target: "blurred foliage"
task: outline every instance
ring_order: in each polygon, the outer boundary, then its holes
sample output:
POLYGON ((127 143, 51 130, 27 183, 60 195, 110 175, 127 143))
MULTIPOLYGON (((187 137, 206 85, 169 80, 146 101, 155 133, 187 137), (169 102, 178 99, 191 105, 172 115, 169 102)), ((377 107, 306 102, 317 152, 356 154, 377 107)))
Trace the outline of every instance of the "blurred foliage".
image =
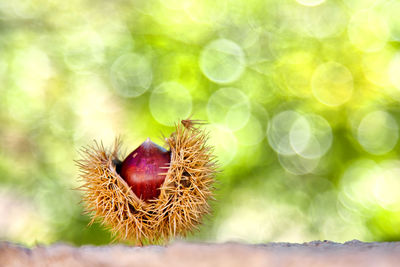
POLYGON ((61 1, 49 0, 0 0, 0 238, 30 245, 62 241, 77 244, 105 244, 111 241, 110 234, 97 224, 87 228, 89 217, 83 213, 77 179, 78 172, 73 160, 78 158, 78 149, 96 139, 109 146, 116 136, 122 135, 126 152, 131 151, 149 136, 154 140, 173 131, 173 124, 193 114, 193 118, 209 120, 208 130, 223 170, 219 176, 217 201, 213 203, 214 212, 190 239, 222 242, 229 240, 250 242, 285 241, 300 242, 318 239, 343 241, 356 238, 362 240, 400 240, 400 163, 399 159, 400 87, 400 2, 379 0, 240 0, 196 1, 192 0, 104 1, 82 0, 61 1))

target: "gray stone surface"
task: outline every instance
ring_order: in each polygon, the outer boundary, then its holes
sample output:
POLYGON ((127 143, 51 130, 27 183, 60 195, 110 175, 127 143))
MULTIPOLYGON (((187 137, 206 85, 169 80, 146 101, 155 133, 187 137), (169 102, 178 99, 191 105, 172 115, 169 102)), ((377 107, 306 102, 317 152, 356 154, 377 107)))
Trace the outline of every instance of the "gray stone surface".
POLYGON ((365 243, 354 240, 343 244, 326 241, 315 241, 303 244, 283 243, 272 243, 256 245, 233 243, 216 244, 179 242, 166 246, 129 247, 124 245, 97 246, 89 246, 75 247, 63 244, 56 244, 48 247, 40 246, 30 249, 10 243, 4 242, 0 243, 0 266, 72 266, 76 267, 83 266, 139 266, 144 267, 187 266, 191 267, 204 266, 227 266, 231 267, 240 266, 272 266, 276 267, 291 266, 349 266, 354 267, 361 266, 365 267, 372 266, 382 267, 391 266, 400 266, 400 242, 384 243, 365 243))

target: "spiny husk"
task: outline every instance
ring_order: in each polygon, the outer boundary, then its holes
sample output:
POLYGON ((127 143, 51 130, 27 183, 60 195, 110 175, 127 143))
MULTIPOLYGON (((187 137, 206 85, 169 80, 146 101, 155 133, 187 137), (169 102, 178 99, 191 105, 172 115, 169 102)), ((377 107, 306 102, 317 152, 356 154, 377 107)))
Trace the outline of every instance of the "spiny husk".
POLYGON ((93 217, 92 222, 97 219, 109 228, 117 239, 132 241, 137 244, 163 243, 175 236, 184 236, 195 228, 201 221, 203 215, 209 213, 210 209, 208 202, 212 197, 214 178, 216 171, 215 158, 210 147, 206 144, 208 137, 206 133, 191 124, 189 128, 180 124, 176 126, 176 130, 166 141, 166 145, 171 149, 171 159, 170 166, 166 168, 166 178, 160 189, 160 196, 156 199, 146 202, 137 197, 127 184, 116 171, 115 163, 118 159, 121 145, 120 141, 116 140, 114 146, 111 150, 106 150, 102 144, 85 148, 81 151, 82 159, 77 161, 81 172, 80 176, 84 183, 80 188, 84 193, 83 201, 86 205, 86 209, 93 217))

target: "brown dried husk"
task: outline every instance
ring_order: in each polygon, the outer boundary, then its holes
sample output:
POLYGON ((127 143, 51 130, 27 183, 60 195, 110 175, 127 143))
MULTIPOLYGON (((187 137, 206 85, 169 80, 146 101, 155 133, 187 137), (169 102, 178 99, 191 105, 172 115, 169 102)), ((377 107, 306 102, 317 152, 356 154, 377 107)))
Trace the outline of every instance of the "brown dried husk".
POLYGON ((92 215, 92 222, 97 219, 111 230, 117 240, 128 240, 140 245, 145 244, 163 243, 176 236, 183 236, 195 229, 202 219, 203 215, 210 212, 209 200, 213 198, 213 186, 216 169, 216 162, 210 147, 206 144, 208 137, 205 131, 192 126, 186 128, 179 124, 169 138, 166 139, 166 144, 171 151, 171 159, 170 166, 166 168, 166 178, 160 189, 160 194, 158 198, 146 202, 137 197, 127 184, 116 171, 115 160, 118 160, 121 144, 119 140, 115 141, 114 147, 110 150, 105 149, 102 144, 84 148, 81 152, 83 158, 77 162, 81 172, 80 176, 84 183, 80 188, 84 193, 83 201, 86 205, 86 211, 92 215))

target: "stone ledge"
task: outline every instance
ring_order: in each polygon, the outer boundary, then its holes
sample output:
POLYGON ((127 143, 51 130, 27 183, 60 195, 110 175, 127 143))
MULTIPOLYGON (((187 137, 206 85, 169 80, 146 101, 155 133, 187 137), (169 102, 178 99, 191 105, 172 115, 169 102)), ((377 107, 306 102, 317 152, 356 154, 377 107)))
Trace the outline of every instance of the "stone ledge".
POLYGON ((30 249, 7 242, 0 243, 0 266, 72 266, 76 267, 85 266, 139 266, 144 267, 187 266, 191 267, 206 266, 225 266, 229 267, 242 266, 272 266, 276 267, 285 266, 295 267, 300 266, 345 266, 354 267, 361 266, 365 267, 372 266, 400 266, 400 242, 382 243, 366 243, 354 240, 343 244, 326 241, 315 241, 303 244, 285 243, 273 243, 253 245, 234 243, 214 244, 177 242, 165 247, 161 246, 133 247, 122 245, 98 246, 89 246, 75 247, 63 244, 56 244, 48 247, 40 246, 30 249))

